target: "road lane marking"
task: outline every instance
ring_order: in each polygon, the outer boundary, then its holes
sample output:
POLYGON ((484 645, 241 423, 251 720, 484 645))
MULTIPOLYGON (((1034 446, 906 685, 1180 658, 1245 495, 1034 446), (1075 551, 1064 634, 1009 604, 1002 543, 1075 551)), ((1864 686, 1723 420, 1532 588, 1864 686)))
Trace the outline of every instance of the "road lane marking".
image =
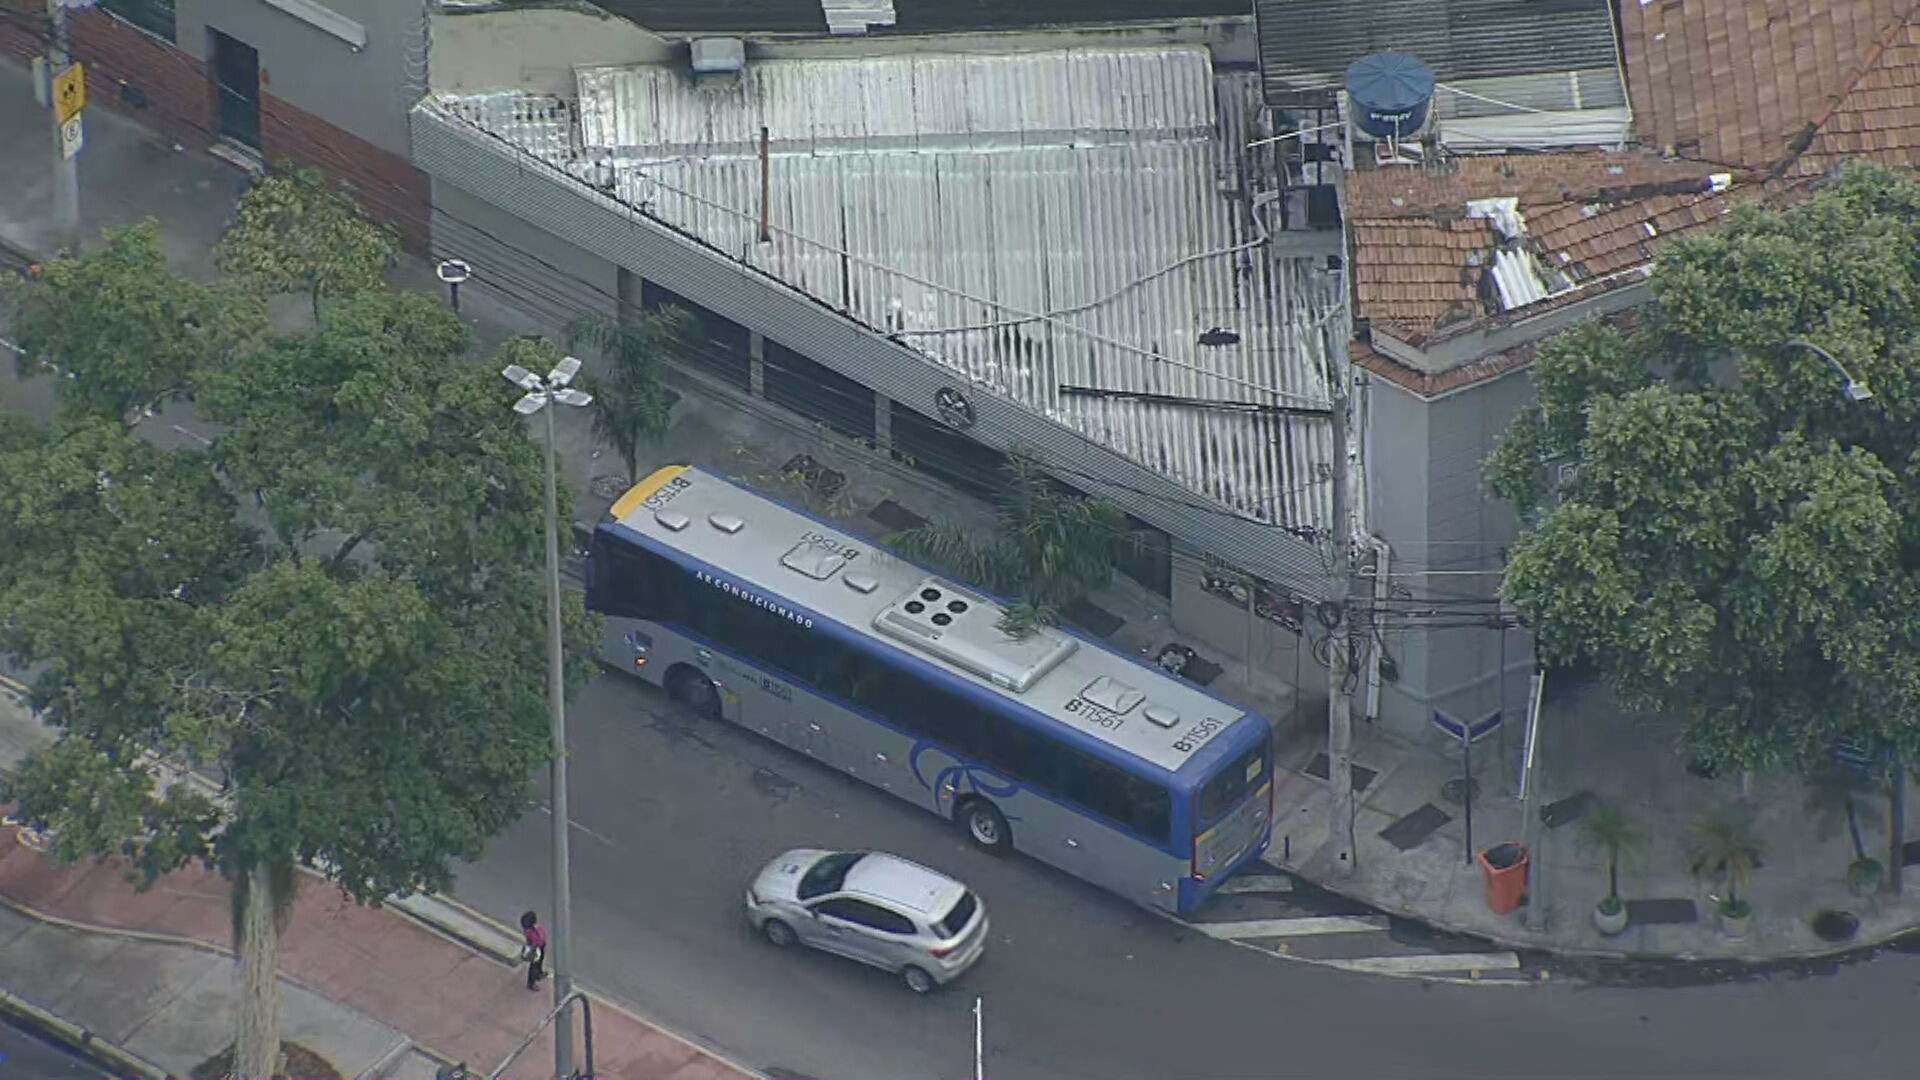
POLYGON ((1290 878, 1279 876, 1246 876, 1232 878, 1219 887, 1218 892, 1222 894, 1278 893, 1291 892, 1293 883, 1290 878))
POLYGON ((213 445, 213 441, 201 434, 188 429, 178 424, 171 425, 171 428, 178 433, 196 440, 204 445, 209 447, 213 445))
MULTIPOLYGON (((576 820, 570 820, 569 823, 571 827, 611 847, 618 847, 616 843, 609 838, 583 825, 576 820)), ((552 814, 551 808, 544 804, 538 804, 538 809, 544 814, 551 818, 552 814)))
POLYGON ((1378 916, 1319 916, 1288 919, 1250 920, 1218 923, 1195 923, 1190 925, 1212 937, 1231 940, 1240 939, 1311 936, 1328 934, 1384 931, 1388 929, 1388 919, 1378 916))
POLYGON ((1318 961, 1327 965, 1355 972, 1379 974, 1408 974, 1465 971, 1517 970, 1520 966, 1517 955, 1510 952, 1495 953, 1429 954, 1318 961))

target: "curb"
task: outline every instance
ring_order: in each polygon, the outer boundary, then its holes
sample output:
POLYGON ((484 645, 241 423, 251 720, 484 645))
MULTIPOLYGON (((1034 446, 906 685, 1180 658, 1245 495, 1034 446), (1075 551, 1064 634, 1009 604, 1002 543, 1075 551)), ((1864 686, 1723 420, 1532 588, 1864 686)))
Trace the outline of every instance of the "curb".
POLYGON ((1858 952, 1884 947, 1899 939, 1920 930, 1920 922, 1914 922, 1869 938, 1859 938, 1835 946, 1774 952, 1764 956, 1740 956, 1684 952, 1634 952, 1623 950, 1547 944, 1520 940, 1483 930, 1455 927, 1400 906, 1356 894, 1338 884, 1309 877, 1296 868, 1274 860, 1263 860, 1270 866, 1297 877, 1332 894, 1444 933, 1480 939, 1510 950, 1558 958, 1636 962, 1730 963, 1756 967, 1789 962, 1842 958, 1858 952))
POLYGON ((98 1038, 90 1030, 66 1020, 4 989, 0 989, 0 1012, 17 1024, 44 1039, 109 1070, 116 1076, 141 1077, 147 1080, 173 1080, 172 1074, 115 1044, 98 1038))
MULTIPOLYGON (((575 987, 586 994, 595 1007, 622 1014, 637 1023, 753 1080, 768 1080, 768 1074, 759 1069, 748 1066, 712 1047, 646 1017, 634 1008, 615 1001, 583 985, 576 978, 575 987)), ((449 897, 435 895, 430 898, 433 902, 461 913, 465 918, 511 938, 513 932, 505 924, 449 897)), ((429 928, 450 937, 459 937, 452 932, 432 924, 427 915, 411 915, 418 921, 429 924, 429 928)))

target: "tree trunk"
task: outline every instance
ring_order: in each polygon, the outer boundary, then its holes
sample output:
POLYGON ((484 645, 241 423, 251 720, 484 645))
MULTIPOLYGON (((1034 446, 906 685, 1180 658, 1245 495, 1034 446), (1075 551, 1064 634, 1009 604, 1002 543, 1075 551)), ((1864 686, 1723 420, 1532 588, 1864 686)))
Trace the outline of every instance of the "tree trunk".
POLYGON ((260 862, 247 871, 244 883, 235 882, 243 891, 239 922, 238 999, 235 1022, 235 1048, 232 1076, 260 1080, 277 1075, 280 1068, 278 941, 277 900, 274 875, 269 865, 260 862))

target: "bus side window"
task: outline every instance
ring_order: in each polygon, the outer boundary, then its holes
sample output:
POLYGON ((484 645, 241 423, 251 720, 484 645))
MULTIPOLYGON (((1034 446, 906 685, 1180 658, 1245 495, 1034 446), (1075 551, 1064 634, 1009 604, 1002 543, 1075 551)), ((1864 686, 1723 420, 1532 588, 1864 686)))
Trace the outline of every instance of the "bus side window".
POLYGON ((596 604, 610 613, 625 617, 659 620, 667 617, 665 598, 672 589, 674 580, 684 576, 677 566, 642 549, 618 542, 602 542, 594 555, 596 604))

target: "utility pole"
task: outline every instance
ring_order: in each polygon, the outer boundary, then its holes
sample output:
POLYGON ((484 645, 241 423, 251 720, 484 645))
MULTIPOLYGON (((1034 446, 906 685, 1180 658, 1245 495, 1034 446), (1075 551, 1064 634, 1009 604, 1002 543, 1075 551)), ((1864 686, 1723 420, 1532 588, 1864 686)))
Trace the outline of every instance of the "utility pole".
POLYGON ((1348 492, 1348 390, 1345 356, 1329 356, 1332 409, 1333 456, 1332 460, 1335 584, 1338 591, 1338 624, 1330 629, 1328 729, 1329 780, 1334 792, 1329 831, 1334 856, 1333 869, 1338 876, 1351 876, 1356 866, 1353 832, 1355 813, 1352 774, 1352 685, 1354 612, 1352 602, 1354 520, 1348 492))
POLYGON ((1532 870, 1528 899, 1523 914, 1523 922, 1527 929, 1537 931, 1543 927, 1545 910, 1541 860, 1537 850, 1540 823, 1538 809, 1540 782, 1537 770, 1541 732, 1541 713, 1546 674, 1544 668, 1536 667, 1531 681, 1520 785, 1522 821, 1522 845, 1527 850, 1532 870))
POLYGON ((71 58, 67 0, 46 0, 50 28, 47 53, 47 72, 51 85, 50 104, 55 213, 60 245, 70 251, 77 250, 80 230, 79 185, 77 158, 81 141, 81 109, 84 104, 84 74, 71 58))

